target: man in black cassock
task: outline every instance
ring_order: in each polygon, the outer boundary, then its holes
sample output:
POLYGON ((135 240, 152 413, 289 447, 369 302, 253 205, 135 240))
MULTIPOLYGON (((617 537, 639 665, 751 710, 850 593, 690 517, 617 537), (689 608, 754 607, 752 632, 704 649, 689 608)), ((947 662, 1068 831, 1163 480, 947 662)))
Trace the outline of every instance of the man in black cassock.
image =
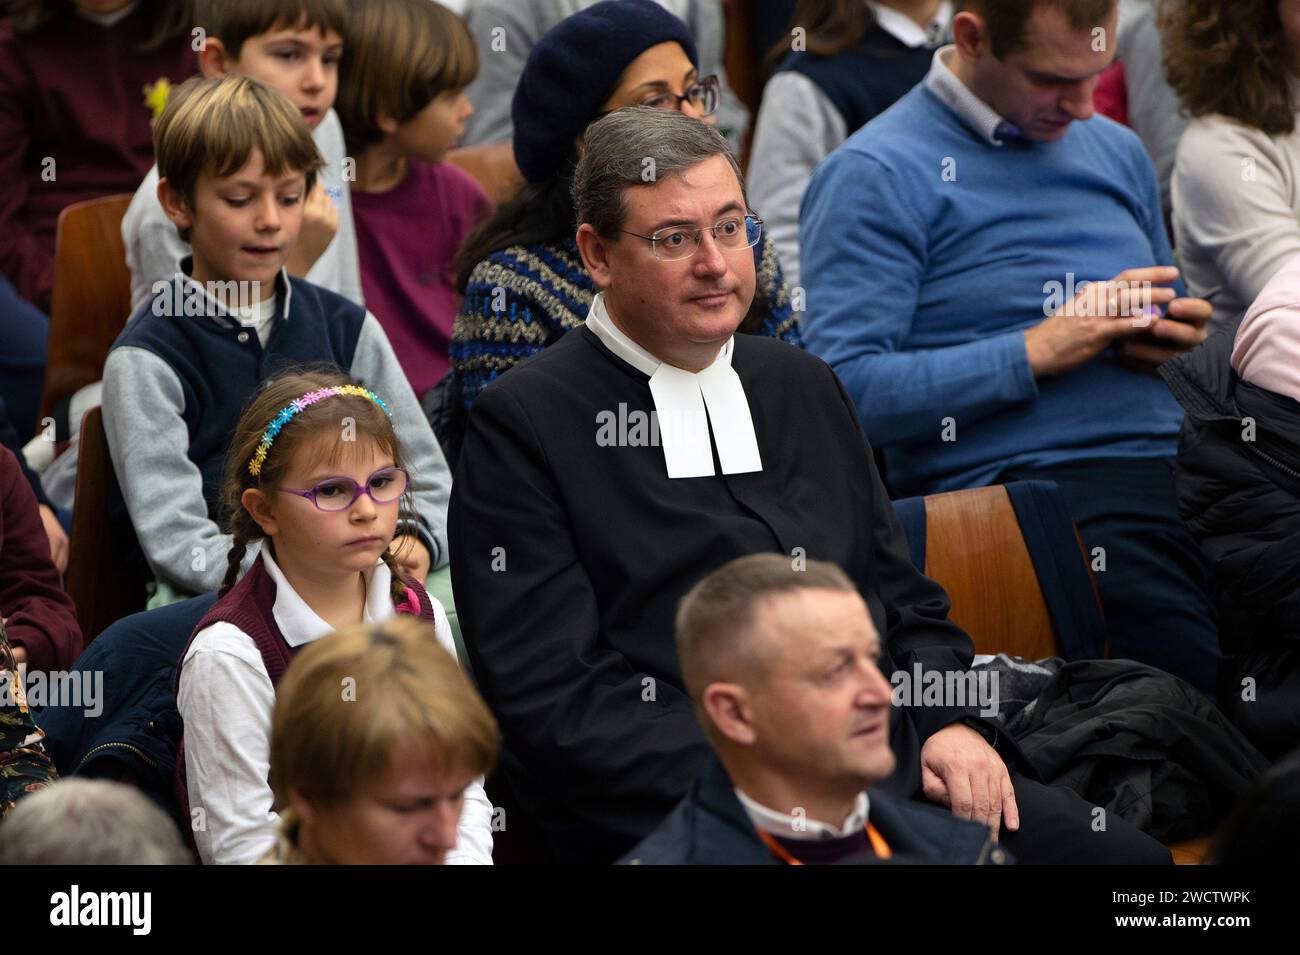
MULTIPOLYGON (((680 113, 638 107, 615 112, 590 126, 574 181, 579 249, 599 289, 586 324, 491 384, 473 406, 449 504, 449 537, 456 604, 474 674, 505 735, 502 764, 525 812, 543 829, 560 861, 609 863, 651 832, 685 794, 710 753, 674 659, 674 613, 679 600, 699 579, 736 556, 767 551, 836 563, 857 583, 886 646, 881 672, 968 671, 974 655, 970 638, 947 618, 949 602, 942 588, 916 570, 849 398, 826 363, 780 340, 733 334, 750 306, 755 283, 752 253, 762 223, 749 214, 739 169, 717 131, 680 113)), ((1116 817, 1099 830, 1092 807, 1072 792, 1036 783, 1011 742, 971 706, 903 705, 890 721, 897 769, 880 787, 902 797, 925 798, 992 827, 1020 861, 1169 862, 1168 850, 1116 817)))

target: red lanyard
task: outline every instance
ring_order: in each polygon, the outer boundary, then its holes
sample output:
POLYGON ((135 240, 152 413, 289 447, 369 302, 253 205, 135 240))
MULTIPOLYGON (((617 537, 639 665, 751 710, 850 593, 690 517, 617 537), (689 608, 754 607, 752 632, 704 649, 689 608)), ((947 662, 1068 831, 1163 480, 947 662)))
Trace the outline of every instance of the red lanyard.
MULTIPOLYGON (((794 857, 784 846, 765 831, 758 830, 760 836, 771 852, 786 865, 804 865, 801 861, 794 857)), ((892 852, 887 843, 871 823, 867 822, 865 828, 866 833, 876 857, 884 859, 892 858, 892 852)))

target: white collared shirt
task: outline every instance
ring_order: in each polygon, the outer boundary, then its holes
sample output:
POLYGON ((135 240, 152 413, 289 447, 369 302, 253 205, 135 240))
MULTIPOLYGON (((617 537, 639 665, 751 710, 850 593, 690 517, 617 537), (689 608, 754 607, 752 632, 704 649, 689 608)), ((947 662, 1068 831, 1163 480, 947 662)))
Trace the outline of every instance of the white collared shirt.
MULTIPOLYGON (((184 722, 186 777, 191 813, 202 808, 205 826, 194 830, 196 846, 204 864, 253 864, 274 846, 281 817, 272 809, 273 795, 268 781, 271 722, 276 693, 253 638, 228 622, 218 622, 197 633, 185 656, 177 703, 184 722)), ((268 548, 262 548, 262 560, 277 589, 272 615, 287 643, 295 649, 334 631, 289 585, 268 548)), ((467 788, 455 848, 447 857, 448 864, 492 864, 491 806, 483 790, 481 777, 467 788)), ((389 569, 381 560, 367 574, 367 593, 363 616, 364 623, 379 623, 393 616, 389 569)), ((444 607, 430 595, 435 614, 434 626, 439 642, 455 658, 456 649, 444 607)))
POLYGON ((1020 136, 1020 129, 1006 120, 968 87, 951 69, 950 58, 957 55, 955 45, 947 45, 935 51, 931 68, 924 81, 928 89, 932 92, 954 112, 961 121, 991 145, 1002 146, 1005 139, 1020 136))
POLYGON ((841 825, 837 826, 800 815, 783 813, 760 804, 736 787, 735 793, 756 829, 778 837, 808 841, 817 841, 847 837, 863 831, 869 817, 869 798, 865 790, 858 795, 854 808, 841 825))
POLYGON ((907 46, 914 48, 934 45, 945 37, 953 14, 952 3, 946 0, 940 3, 929 23, 924 27, 917 24, 914 20, 898 10, 870 0, 866 1, 875 18, 876 22, 882 29, 907 46))
POLYGON ((648 377, 658 423, 658 429, 669 478, 684 478, 714 475, 713 451, 715 442, 723 474, 747 473, 763 470, 749 404, 738 376, 731 365, 735 336, 727 340, 711 365, 696 374, 661 361, 625 334, 608 314, 602 293, 596 293, 585 324, 611 352, 648 377))

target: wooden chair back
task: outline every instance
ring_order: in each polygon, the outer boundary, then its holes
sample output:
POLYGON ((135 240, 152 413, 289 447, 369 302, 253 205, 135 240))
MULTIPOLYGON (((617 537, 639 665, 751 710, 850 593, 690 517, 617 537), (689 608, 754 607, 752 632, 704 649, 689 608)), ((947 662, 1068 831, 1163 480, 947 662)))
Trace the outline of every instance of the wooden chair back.
POLYGON ((971 636, 977 653, 1005 653, 1030 659, 1039 659, 1059 655, 1060 647, 1037 575, 1007 491, 1001 485, 930 495, 925 498, 926 522, 925 572, 945 588, 952 602, 951 618, 971 636))
POLYGON ((68 567, 64 585, 77 607, 78 619, 87 645, 110 624, 123 617, 144 609, 146 577, 139 561, 131 559, 136 547, 135 541, 111 518, 110 501, 116 493, 117 483, 103 424, 102 409, 96 406, 84 415, 81 429, 68 567))
POLYGON ((57 222, 49 342, 41 412, 43 419, 60 400, 68 397, 87 384, 100 380, 107 353, 130 316, 130 280, 121 233, 121 221, 132 198, 130 194, 119 194, 69 205, 60 214, 57 222))

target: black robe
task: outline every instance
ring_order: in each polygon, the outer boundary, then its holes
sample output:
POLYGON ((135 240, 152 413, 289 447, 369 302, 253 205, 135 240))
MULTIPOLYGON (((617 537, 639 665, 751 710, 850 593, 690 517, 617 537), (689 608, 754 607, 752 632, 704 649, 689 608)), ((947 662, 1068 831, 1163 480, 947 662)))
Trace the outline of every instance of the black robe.
MULTIPOLYGON (((947 618, 949 602, 943 589, 916 570, 849 397, 825 362, 782 341, 737 335, 732 363, 748 397, 763 466, 760 472, 669 479, 661 447, 648 444, 650 428, 635 426, 654 406, 646 375, 619 359, 584 326, 492 383, 474 404, 453 484, 449 517, 449 540, 456 605, 474 675, 504 734, 503 765, 526 812, 541 824, 566 860, 610 862, 650 833, 684 796, 709 751, 684 689, 675 655, 674 618, 679 599, 699 580, 733 557, 769 551, 835 562, 858 584, 886 646, 882 669, 968 670, 974 655, 970 638, 947 618), (609 417, 629 420, 627 438, 648 443, 610 447, 596 440, 610 438, 609 417)), ((974 708, 894 707, 890 737, 899 766, 883 787, 908 798, 920 790, 919 743, 943 726, 976 716, 974 708)))

